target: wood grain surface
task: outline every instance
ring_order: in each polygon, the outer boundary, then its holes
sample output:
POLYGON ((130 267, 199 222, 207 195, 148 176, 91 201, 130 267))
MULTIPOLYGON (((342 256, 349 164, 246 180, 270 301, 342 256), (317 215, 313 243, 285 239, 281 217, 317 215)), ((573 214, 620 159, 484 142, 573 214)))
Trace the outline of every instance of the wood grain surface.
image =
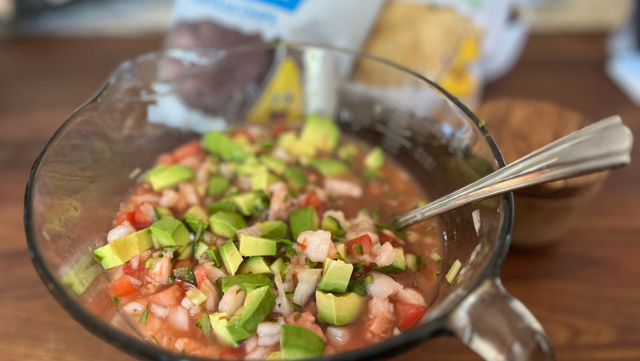
MULTIPOLYGON (((74 39, 19 38, 0 40, 0 215, 0 360, 133 360, 91 334, 70 318, 50 295, 36 274, 28 255, 22 221, 23 193, 30 167, 50 136, 71 113, 98 90, 112 70, 123 60, 160 47, 161 38, 133 39, 74 39)), ((506 288, 528 306, 546 330, 559 360, 640 360, 640 166, 640 146, 636 145, 632 157, 636 164, 612 172, 605 185, 573 230, 556 245, 535 251, 511 251, 503 267, 502 276, 506 288)), ((548 35, 532 35, 519 63, 510 74, 486 88, 484 99, 489 100, 508 97, 548 100, 573 109, 594 120, 618 113, 636 135, 640 134, 640 108, 634 106, 608 79, 603 72, 605 57, 603 35, 548 35)), ((480 360, 456 339, 440 338, 402 355, 397 360, 480 360)))

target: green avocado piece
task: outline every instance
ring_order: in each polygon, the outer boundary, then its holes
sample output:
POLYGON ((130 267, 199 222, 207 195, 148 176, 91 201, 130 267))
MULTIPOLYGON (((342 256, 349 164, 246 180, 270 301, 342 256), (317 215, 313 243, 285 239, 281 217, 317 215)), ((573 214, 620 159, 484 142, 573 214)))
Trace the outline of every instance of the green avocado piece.
POLYGON ((342 295, 336 295, 320 291, 316 291, 316 299, 318 311, 318 317, 320 321, 325 323, 339 326, 348 324, 352 322, 363 312, 366 307, 366 297, 350 292, 342 295))
POLYGON ((316 148, 309 144, 305 144, 302 140, 297 137, 295 132, 291 131, 289 132, 285 132, 279 135, 277 142, 278 146, 283 148, 292 156, 297 158, 304 157, 310 157, 314 156, 316 152, 316 148))
POLYGON ((117 239, 106 245, 95 250, 94 253, 97 260, 107 269, 123 264, 135 256, 152 247, 151 233, 148 227, 147 228, 133 233, 125 237, 117 239))
POLYGON ((269 356, 268 355, 266 359, 267 361, 276 360, 281 360, 282 356, 280 351, 275 351, 277 352, 272 352, 269 356))
POLYGON ((331 259, 327 259, 324 264, 324 268, 322 278, 318 286, 319 290, 328 292, 343 293, 346 291, 354 266, 351 264, 346 263, 340 260, 335 261, 331 259))
POLYGON ((274 239, 280 239, 284 237, 289 231, 289 227, 284 222, 280 221, 267 221, 258 223, 258 225, 261 231, 261 237, 265 238, 274 239))
POLYGON ((250 273, 255 274, 260 274, 271 273, 269 266, 263 257, 258 256, 248 257, 250 258, 245 259, 238 269, 237 273, 242 274, 246 274, 250 273))
POLYGON ((233 211, 234 211, 234 204, 232 200, 230 199, 224 199, 217 202, 212 203, 209 207, 209 212, 208 210, 209 215, 212 215, 220 211, 228 212, 233 211))
POLYGON ((355 158, 358 153, 358 151, 357 147, 353 144, 350 143, 339 147, 337 151, 338 158, 344 161, 351 161, 355 158))
POLYGON ((317 230, 319 225, 319 221, 317 213, 315 208, 311 205, 306 207, 297 209, 292 212, 289 219, 292 235, 294 240, 297 240, 299 234, 305 231, 313 231, 317 230))
POLYGON ((232 199, 238 211, 243 215, 248 216, 252 214, 256 208, 260 195, 255 192, 246 192, 248 193, 243 193, 233 196, 232 199))
POLYGON ((279 181, 279 179, 271 174, 267 172, 260 172, 253 175, 251 180, 252 184, 252 191, 262 191, 269 194, 269 190, 268 189, 270 185, 279 181))
POLYGON ((340 139, 340 131, 336 123, 329 118, 327 118, 317 115, 309 115, 306 119, 301 132, 300 139, 301 142, 306 145, 322 151, 328 153, 334 150, 338 144, 340 139))
POLYGON ((281 327, 281 337, 280 342, 281 356, 283 360, 294 360, 318 357, 322 356, 325 347, 325 343, 322 338, 305 327, 288 324, 283 324, 281 327))
POLYGON ((154 210, 157 219, 159 220, 164 219, 174 219, 173 213, 172 213, 170 209, 164 207, 156 206, 155 205, 154 210))
POLYGON ((280 257, 274 261, 269 268, 271 272, 274 276, 279 275, 285 262, 284 257, 280 257))
POLYGON ((405 256, 405 260, 407 268, 412 271, 418 271, 418 269, 417 256, 413 254, 406 254, 405 256))
POLYGON ((177 250, 178 254, 178 260, 184 260, 192 257, 194 253, 194 244, 195 243, 191 242, 177 250))
POLYGON ((346 245, 343 243, 336 243, 335 246, 336 246, 336 250, 339 256, 341 256, 343 260, 347 258, 346 245))
POLYGON ((332 159, 309 158, 309 164, 320 172, 323 176, 327 177, 331 177, 341 175, 347 173, 349 169, 346 164, 341 161, 332 159))
POLYGON ((241 234, 239 238, 239 251, 242 256, 275 256, 277 253, 277 242, 273 240, 241 234))
POLYGON ((209 217, 206 211, 200 206, 193 206, 184 214, 184 221, 189 227, 192 231, 196 232, 199 223, 202 222, 203 228, 204 229, 208 228, 209 224, 209 217))
POLYGON ((331 232, 334 237, 344 237, 345 233, 338 220, 335 218, 331 216, 326 216, 323 220, 321 225, 321 229, 331 232))
POLYGON ((267 172, 267 167, 261 164, 256 157, 249 157, 243 164, 238 164, 235 170, 238 175, 251 175, 255 174, 259 172, 267 172))
POLYGON ((168 167, 153 172, 149 177, 149 181, 155 191, 158 191, 178 184, 181 182, 195 179, 196 175, 195 171, 188 167, 179 164, 175 164, 168 167))
POLYGON ((229 186, 229 180, 226 178, 219 176, 212 176, 209 181, 208 190, 208 195, 213 196, 219 195, 220 194, 224 192, 229 186))
POLYGON ((284 173, 287 168, 287 164, 282 160, 275 157, 264 155, 259 156, 259 161, 270 170, 276 174, 281 175, 284 173))
POLYGON ((144 176, 144 180, 149 181, 151 176, 156 173, 160 172, 167 168, 167 166, 163 164, 158 164, 146 172, 144 176))
POLYGON ((230 275, 234 275, 242 262, 243 262, 243 258, 238 251, 232 240, 229 240, 225 243, 219 247, 219 251, 222 262, 230 275))
POLYGON ((244 219, 241 215, 235 212, 229 212, 219 211, 214 214, 209 218, 212 231, 217 234, 224 237, 235 239, 237 230, 248 227, 244 219))
POLYGON ((249 157, 246 147, 232 140, 222 133, 217 131, 213 131, 204 135, 203 139, 204 147, 205 149, 214 154, 219 156, 226 161, 233 161, 240 162, 245 160, 249 157))
POLYGON ((233 340, 237 342, 250 337, 256 330, 259 323, 263 322, 269 315, 276 304, 275 297, 271 291, 271 286, 264 286, 248 292, 244 304, 231 318, 226 328, 233 340))
POLYGON ((198 242, 196 246, 195 245, 194 257, 195 259, 199 259, 200 257, 204 255, 209 248, 207 244, 203 242, 198 242))
POLYGON ((396 258, 392 264, 383 267, 375 266, 374 269, 387 273, 400 273, 405 271, 405 257, 403 248, 394 248, 396 253, 396 258))
POLYGON ((181 221, 174 219, 163 219, 153 223, 149 228, 154 238, 163 246, 184 246, 188 244, 190 240, 190 233, 181 221))
POLYGON ((234 348, 239 346, 237 342, 235 342, 229 333, 227 329, 228 324, 227 315, 226 311, 221 313, 213 313, 209 315, 211 325, 218 339, 227 345, 234 347, 234 348))
POLYGON ((306 186, 308 182, 307 178, 304 172, 301 168, 294 166, 287 168, 284 173, 284 176, 288 183, 291 188, 295 190, 300 190, 306 186))
POLYGON ((364 161, 365 167, 368 169, 376 170, 382 167, 384 163, 385 159, 384 152, 379 146, 376 146, 365 156, 364 161))
POLYGON ((273 283, 269 277, 263 274, 236 274, 238 275, 223 277, 218 279, 218 284, 223 293, 227 292, 229 288, 235 285, 239 285, 241 288, 247 292, 253 291, 254 289, 265 286, 273 287, 273 283))

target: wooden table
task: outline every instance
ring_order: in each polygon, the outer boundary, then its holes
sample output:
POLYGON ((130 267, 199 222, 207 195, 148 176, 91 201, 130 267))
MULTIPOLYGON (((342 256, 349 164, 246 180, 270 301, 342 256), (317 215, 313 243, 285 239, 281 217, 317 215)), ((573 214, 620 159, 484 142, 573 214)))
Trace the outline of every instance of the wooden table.
MULTIPOLYGON (((0 39, 0 189, 0 360, 132 360, 86 331, 68 316, 49 294, 36 274, 28 256, 22 220, 23 193, 30 167, 40 151, 58 126, 100 87, 111 71, 123 60, 159 47, 162 39, 0 39)), ((640 186, 640 167, 634 164, 612 173, 603 189, 575 228, 558 245, 535 251, 511 251, 502 271, 505 286, 533 312, 546 330, 560 360, 640 360, 640 186)), ((486 88, 485 100, 503 97, 533 98, 549 100, 582 112, 595 120, 618 113, 636 134, 640 134, 640 109, 632 104, 604 75, 604 35, 536 35, 531 38, 519 63, 509 75, 486 88)), ((449 360, 479 360, 457 340, 442 337, 404 355, 400 359, 449 360)), ((636 145, 633 155, 636 164, 640 159, 640 146, 636 145)))

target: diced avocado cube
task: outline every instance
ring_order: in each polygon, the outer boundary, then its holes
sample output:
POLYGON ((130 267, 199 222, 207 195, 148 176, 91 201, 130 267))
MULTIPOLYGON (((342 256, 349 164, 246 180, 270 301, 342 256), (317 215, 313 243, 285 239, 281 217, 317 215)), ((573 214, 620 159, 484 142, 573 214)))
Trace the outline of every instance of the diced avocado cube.
POLYGON ((283 160, 270 156, 264 155, 259 156, 259 161, 270 170, 276 174, 281 175, 286 171, 287 165, 283 160))
POLYGON ((281 326, 281 337, 280 342, 281 356, 283 360, 296 360, 308 358, 313 358, 322 356, 325 348, 325 343, 323 339, 305 327, 295 325, 285 324, 281 326))
POLYGON ((441 263, 443 260, 441 256, 436 252, 432 252, 430 255, 430 256, 434 262, 439 263, 441 263))
POLYGON ((246 257, 251 256, 275 256, 277 253, 277 242, 273 240, 241 234, 239 238, 239 251, 241 255, 246 257))
POLYGON ((338 220, 335 218, 331 216, 326 216, 323 220, 321 225, 321 229, 331 232, 334 237, 342 237, 346 234, 345 233, 338 220))
POLYGON ((300 190, 306 186, 308 182, 307 178, 304 172, 301 168, 294 166, 287 168, 284 173, 284 176, 290 187, 294 190, 300 190))
POLYGON ((178 260, 183 260, 188 259, 192 257, 194 252, 194 246, 193 242, 182 247, 177 250, 178 254, 178 260))
POLYGON ((226 328, 234 341, 239 341, 248 338, 256 331, 258 324, 264 321, 269 315, 276 304, 275 297, 271 291, 271 286, 264 286, 248 292, 244 304, 231 318, 226 328))
POLYGON ((97 260, 107 269, 123 264, 135 256, 152 247, 151 234, 150 230, 148 228, 133 233, 125 237, 119 238, 106 245, 95 250, 94 253, 97 260))
POLYGON ((251 273, 254 274, 260 274, 271 273, 269 266, 263 257, 257 256, 253 256, 255 257, 250 257, 244 260, 236 273, 243 274, 251 273))
POLYGON ((418 271, 417 256, 413 254, 406 254, 405 256, 405 260, 407 268, 412 271, 418 271))
POLYGON ((255 174, 259 172, 267 172, 267 167, 261 164, 256 157, 250 157, 243 163, 237 165, 235 170, 238 175, 251 175, 255 174))
POLYGON ((365 156, 364 161, 365 167, 368 169, 376 170, 382 167, 384 163, 385 159, 384 152, 379 146, 376 146, 365 156))
POLYGON ((266 359, 267 361, 276 360, 281 360, 282 358, 281 352, 279 351, 275 351, 277 352, 272 352, 269 356, 268 355, 266 359))
POLYGON ((173 213, 172 213, 170 209, 163 207, 158 206, 154 207, 154 210, 157 220, 168 219, 174 219, 173 213))
POLYGON ((214 263, 215 266, 219 268, 224 265, 223 264, 219 250, 214 247, 209 247, 205 252, 208 256, 214 263))
POLYGON ((346 245, 343 243, 337 243, 335 244, 337 253, 341 256, 343 260, 347 258, 346 245))
POLYGON ((329 118, 322 117, 318 115, 309 115, 304 123, 300 138, 303 144, 313 147, 327 153, 333 151, 339 143, 340 137, 340 131, 336 123, 329 118))
POLYGON ((207 300, 207 296, 201 291, 198 288, 194 287, 186 291, 186 295, 190 301, 191 300, 196 306, 198 306, 202 304, 207 300))
POLYGON ((280 239, 284 237, 289 231, 289 227, 284 222, 280 221, 267 221, 258 223, 258 225, 261 231, 261 237, 265 238, 274 239, 280 239))
POLYGON ((207 244, 203 242, 199 242, 195 248, 194 257, 194 258, 198 259, 204 255, 208 249, 209 248, 207 244))
POLYGON ((223 193, 229 186, 229 180, 226 178, 219 176, 212 176, 210 179, 207 191, 208 195, 215 196, 223 193))
POLYGON ((352 264, 348 264, 340 260, 335 261, 331 259, 327 259, 324 264, 324 268, 322 278, 318 286, 319 290, 328 292, 343 293, 346 291, 354 267, 352 264))
POLYGON ((394 248, 396 253, 396 258, 392 264, 382 267, 375 266, 374 268, 382 272, 389 273, 400 273, 404 271, 406 266, 404 253, 403 248, 394 248))
POLYGON ((222 261, 229 275, 234 275, 242 262, 243 258, 238 251, 232 240, 230 240, 219 247, 219 251, 222 261))
POLYGON ((202 222, 203 228, 204 229, 208 228, 209 224, 209 217, 206 211, 202 207, 198 206, 193 206, 185 213, 184 218, 185 223, 187 224, 192 231, 196 232, 199 223, 202 222))
POLYGON ((266 286, 273 287, 273 283, 269 277, 263 274, 236 274, 238 275, 223 277, 218 280, 218 284, 223 293, 227 292, 229 288, 234 287, 232 286, 237 285, 247 292, 250 292, 255 289, 261 287, 266 286))
POLYGON ((346 325, 352 322, 363 312, 366 307, 366 298, 351 292, 340 295, 336 295, 320 291, 316 291, 316 300, 318 311, 318 317, 320 321, 329 324, 341 326, 342 325, 346 325))
POLYGON ((350 143, 339 147, 337 152, 338 158, 344 161, 350 161, 354 159, 358 153, 358 151, 357 147, 353 144, 350 143))
POLYGON ((268 189, 270 185, 279 181, 279 179, 271 174, 267 172, 260 172, 253 175, 251 180, 252 184, 252 191, 262 191, 268 194, 270 193, 268 189))
POLYGON ((271 272, 274 276, 279 275, 285 262, 284 257, 280 257, 277 259, 271 264, 270 269, 271 272))
POLYGON ((248 227, 244 219, 241 215, 235 212, 229 212, 219 211, 214 214, 209 218, 212 231, 217 234, 224 237, 231 238, 235 239, 237 230, 248 227))
POLYGON ((239 346, 237 342, 235 342, 227 330, 228 321, 226 311, 221 313, 214 313, 209 315, 210 319, 211 325, 216 335, 218 340, 227 345, 234 347, 234 348, 239 346))
POLYGON ((260 195, 255 192, 246 192, 248 193, 243 193, 233 196, 232 199, 238 211, 242 214, 246 216, 250 215, 255 211, 258 199, 260 195))
POLYGON ((234 209, 234 204, 232 200, 230 199, 225 199, 220 201, 212 203, 209 207, 209 212, 208 210, 209 215, 212 215, 220 211, 227 212, 233 211, 234 209))
POLYGON ((233 161, 240 162, 246 160, 249 155, 247 152, 245 147, 230 139, 225 135, 217 131, 213 131, 204 135, 203 140, 205 149, 214 154, 218 155, 226 161, 233 161))
POLYGON ((310 144, 306 144, 300 139, 296 136, 295 132, 291 131, 282 133, 278 138, 277 143, 278 146, 283 148, 292 156, 297 158, 304 157, 310 157, 314 156, 316 152, 316 148, 310 144))
POLYGON ((156 173, 160 172, 167 168, 167 166, 163 164, 158 164, 146 172, 144 176, 144 180, 149 181, 151 176, 156 173))
POLYGON ((181 221, 174 219, 163 219, 153 223, 149 228, 154 238, 163 246, 184 246, 188 244, 190 240, 190 236, 189 232, 185 226, 181 221))
POLYGON ((349 169, 346 164, 341 161, 332 159, 309 158, 309 164, 320 172, 323 176, 327 177, 331 177, 341 175, 347 173, 349 169))
POLYGON ((188 167, 179 164, 175 164, 152 173, 149 177, 149 181, 155 191, 158 191, 178 184, 181 182, 195 179, 196 175, 195 171, 188 167))
POLYGON ((297 209, 291 212, 289 220, 292 234, 294 240, 297 240, 299 234, 305 231, 313 231, 317 230, 319 225, 319 221, 317 213, 315 208, 311 205, 306 207, 297 209))

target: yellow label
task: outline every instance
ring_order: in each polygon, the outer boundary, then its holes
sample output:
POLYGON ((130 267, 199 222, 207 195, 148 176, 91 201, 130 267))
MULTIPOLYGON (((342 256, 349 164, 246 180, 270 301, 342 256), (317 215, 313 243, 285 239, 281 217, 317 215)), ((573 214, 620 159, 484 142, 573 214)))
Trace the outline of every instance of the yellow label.
POLYGON ((304 113, 304 103, 300 70, 295 60, 287 55, 280 63, 260 95, 251 108, 247 116, 247 122, 251 124, 268 124, 273 122, 284 123, 288 124, 302 120, 304 113))

